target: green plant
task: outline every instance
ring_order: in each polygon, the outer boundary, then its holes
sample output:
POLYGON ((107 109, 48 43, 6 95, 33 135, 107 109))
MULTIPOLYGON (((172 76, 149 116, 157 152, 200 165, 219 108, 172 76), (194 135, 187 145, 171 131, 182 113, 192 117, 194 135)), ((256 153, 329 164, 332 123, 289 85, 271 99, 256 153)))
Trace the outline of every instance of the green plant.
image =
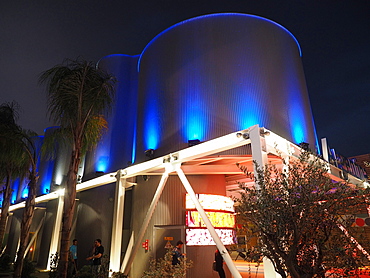
POLYGON ((50 258, 51 258, 50 263, 50 267, 49 278, 56 278, 57 276, 57 268, 59 260, 59 255, 57 251, 56 253, 51 255, 50 258))
POLYGON ((91 271, 91 266, 89 265, 84 265, 77 273, 75 276, 77 278, 93 278, 92 269, 91 271))
POLYGON ((297 158, 292 157, 288 162, 284 160, 282 169, 275 165, 269 164, 262 167, 255 165, 257 169, 253 177, 246 167, 239 165, 240 169, 250 178, 256 180, 256 185, 240 184, 243 190, 237 202, 238 220, 245 224, 245 229, 254 228, 253 232, 258 235, 258 252, 270 260, 281 277, 302 278, 324 277, 325 273, 331 270, 341 269, 348 272, 356 270, 363 265, 362 260, 366 259, 359 245, 355 244, 351 229, 354 214, 366 210, 366 199, 369 195, 369 189, 354 188, 344 182, 333 182, 328 172, 326 163, 308 152, 304 152, 297 158))
POLYGON ((121 272, 113 272, 112 277, 113 278, 126 278, 128 277, 121 272))
POLYGON ((0 271, 9 271, 10 269, 11 263, 11 259, 10 255, 6 254, 3 254, 0 258, 0 271))
POLYGON ((193 263, 190 259, 188 262, 186 258, 180 258, 180 263, 176 265, 172 265, 172 259, 173 253, 171 248, 169 248, 164 257, 157 260, 157 261, 153 259, 150 261, 149 270, 144 272, 143 278, 160 278, 181 277, 185 277, 187 269, 192 268, 193 263))
POLYGON ((48 105, 50 117, 59 127, 49 139, 45 140, 42 147, 44 151, 54 149, 56 140, 64 143, 71 148, 69 154, 70 160, 68 168, 68 175, 66 176, 64 206, 60 247, 60 260, 58 266, 59 275, 64 278, 67 277, 69 249, 69 243, 76 202, 76 189, 78 168, 82 158, 87 151, 95 147, 98 143, 104 131, 108 126, 107 121, 104 116, 110 109, 114 99, 114 90, 115 78, 94 65, 96 63, 79 60, 66 60, 64 64, 56 66, 42 73, 40 77, 40 82, 46 84, 48 93, 48 105))
POLYGON ((86 265, 81 268, 74 277, 79 278, 107 278, 109 274, 109 256, 104 254, 101 260, 101 266, 98 274, 97 277, 93 277, 95 276, 93 275, 91 265, 86 265))
POLYGON ((101 265, 100 270, 98 274, 98 278, 107 278, 109 275, 109 256, 107 255, 103 255, 101 259, 101 265))
POLYGON ((37 278, 35 277, 37 276, 33 275, 36 271, 36 269, 34 265, 30 260, 26 259, 25 259, 23 263, 23 265, 21 277, 24 278, 37 278))

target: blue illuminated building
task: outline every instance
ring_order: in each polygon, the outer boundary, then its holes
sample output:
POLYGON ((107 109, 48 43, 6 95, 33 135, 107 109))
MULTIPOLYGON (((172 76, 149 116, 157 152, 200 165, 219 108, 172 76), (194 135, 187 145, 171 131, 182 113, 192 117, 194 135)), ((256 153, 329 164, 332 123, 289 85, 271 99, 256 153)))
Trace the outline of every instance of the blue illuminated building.
POLYGON ((272 130, 278 134, 297 144, 304 142, 309 143, 311 148, 318 150, 316 134, 301 61, 301 49, 296 39, 287 29, 276 23, 267 19, 252 15, 229 13, 202 16, 179 23, 162 32, 150 41, 139 56, 111 55, 103 58, 98 62, 100 67, 114 74, 118 80, 115 108, 110 120, 110 128, 95 153, 86 163, 85 173, 97 171, 110 172, 118 169, 127 162, 134 163, 145 161, 144 151, 152 148, 157 156, 187 147, 188 140, 196 140, 205 141, 258 124, 272 130))
MULTIPOLYGON (((108 127, 96 148, 88 153, 78 169, 78 183, 99 180, 103 175, 119 177, 126 168, 133 168, 153 158, 161 157, 187 148, 189 143, 204 142, 257 125, 267 129, 295 144, 308 143, 311 149, 318 151, 318 144, 301 59, 301 49, 295 37, 286 29, 273 21, 253 15, 230 13, 201 16, 181 22, 165 30, 151 40, 139 55, 114 54, 102 58, 96 66, 114 75, 117 79, 113 110, 107 119, 108 127)), ((101 238, 108 254, 114 227, 112 216, 124 211, 124 219, 122 224, 122 255, 129 244, 131 234, 137 236, 147 210, 160 180, 160 170, 151 176, 141 173, 126 179, 124 185, 112 182, 78 191, 74 224, 72 233, 78 240, 82 250, 87 250, 95 238, 101 238), (115 205, 118 189, 123 189, 124 206, 117 212, 115 205)), ((178 239, 184 236, 184 210, 185 191, 178 177, 173 175, 168 178, 169 186, 164 190, 146 234, 153 249, 148 252, 139 251, 142 261, 148 262, 151 256, 159 256, 162 249, 162 232, 173 232, 178 239)), ((56 154, 51 160, 42 158, 38 165, 39 178, 38 194, 42 195, 62 189, 67 176, 71 149, 55 144, 56 154)), ((39 206, 35 217, 44 225, 34 225, 31 230, 42 227, 42 237, 37 239, 37 250, 52 250, 51 243, 59 231, 56 223, 59 200, 52 199, 39 206)), ((189 178, 197 194, 209 194, 228 196, 226 181, 229 177, 226 173, 196 173, 191 174, 189 178)), ((252 163, 252 157, 250 147, 228 149, 217 155, 216 159, 242 157, 252 163)), ((213 260, 214 246, 188 248, 189 257, 203 257, 207 249, 209 261, 213 260)), ((206 278, 212 275, 199 264, 190 271, 206 278)), ((136 261, 133 277, 141 277, 146 265, 136 261)), ((36 255, 39 265, 46 266, 50 255, 40 253, 36 255)), ((22 196, 20 182, 16 182, 14 187, 18 192, 12 198, 12 202, 19 201, 22 196)), ((45 137, 49 136, 59 127, 53 127, 45 130, 45 137)), ((18 227, 16 222, 9 230, 16 231, 18 227)), ((16 238, 11 236, 9 242, 16 242, 16 238)), ((211 158, 208 169, 214 166, 211 158)), ((38 140, 42 144, 42 136, 38 140)))

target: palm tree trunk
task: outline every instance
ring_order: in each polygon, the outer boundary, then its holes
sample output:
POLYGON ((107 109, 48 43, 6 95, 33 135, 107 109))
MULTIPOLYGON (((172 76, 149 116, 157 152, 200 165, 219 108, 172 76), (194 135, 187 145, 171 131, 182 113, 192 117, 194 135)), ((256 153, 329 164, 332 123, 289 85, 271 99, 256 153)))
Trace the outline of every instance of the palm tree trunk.
POLYGON ((72 153, 70 167, 67 178, 67 182, 65 190, 64 207, 63 209, 62 226, 61 244, 60 251, 60 260, 58 265, 58 269, 59 277, 65 278, 67 277, 68 267, 69 250, 70 236, 73 218, 75 209, 76 189, 76 184, 78 169, 80 162, 80 152, 77 150, 72 153))
POLYGON ((5 189, 3 196, 2 208, 1 209, 0 228, 0 246, 2 250, 4 238, 6 225, 7 220, 8 216, 9 209, 10 203, 10 199, 12 191, 10 183, 10 174, 8 174, 6 178, 5 189))
POLYGON ((30 229, 32 222, 34 214, 35 203, 36 193, 37 180, 38 178, 35 169, 32 169, 30 173, 29 192, 22 218, 21 227, 20 243, 14 268, 14 272, 13 277, 16 278, 20 278, 22 271, 25 252, 28 242, 30 229))

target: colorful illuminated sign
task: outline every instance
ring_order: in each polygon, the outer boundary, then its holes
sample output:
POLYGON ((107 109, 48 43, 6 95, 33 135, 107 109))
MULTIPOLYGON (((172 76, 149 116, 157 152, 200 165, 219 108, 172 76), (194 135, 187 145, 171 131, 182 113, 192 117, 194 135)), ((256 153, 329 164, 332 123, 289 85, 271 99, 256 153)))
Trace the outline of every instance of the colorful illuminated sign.
MULTIPOLYGON (((212 237, 207 229, 186 229, 186 245, 189 246, 198 246, 203 245, 201 246, 210 245, 215 245, 215 243, 212 238, 212 237)), ((235 231, 231 229, 216 229, 216 232, 220 238, 224 245, 230 245, 235 243, 235 231)))
MULTIPOLYGON (((206 214, 209 219, 214 227, 225 228, 234 228, 235 226, 235 217, 234 215, 230 213, 218 212, 206 212, 206 214)), ((206 226, 202 219, 197 211, 187 211, 186 214, 186 225, 189 227, 206 227, 206 226)))
MULTIPOLYGON (((220 195, 200 194, 196 194, 200 203, 205 210, 210 210, 225 211, 234 212, 234 203, 232 199, 228 197, 220 195)), ((196 210, 195 205, 188 194, 186 196, 186 209, 189 210, 196 210)))
MULTIPOLYGON (((228 197, 220 195, 202 194, 197 194, 198 199, 212 225, 215 229, 223 244, 228 245, 235 243, 235 232, 234 230, 235 226, 234 203, 232 199, 228 197)), ((215 245, 215 244, 206 226, 189 195, 186 195, 186 227, 187 225, 186 234, 186 244, 190 246, 199 245, 215 245)))

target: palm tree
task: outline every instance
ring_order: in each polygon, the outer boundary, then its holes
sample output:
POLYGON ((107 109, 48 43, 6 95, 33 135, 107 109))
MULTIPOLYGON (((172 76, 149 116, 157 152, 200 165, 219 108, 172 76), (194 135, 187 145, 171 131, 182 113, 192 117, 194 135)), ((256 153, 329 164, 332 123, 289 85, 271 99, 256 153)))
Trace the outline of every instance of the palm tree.
POLYGON ((20 242, 14 269, 14 277, 19 278, 21 275, 25 250, 28 243, 30 227, 33 219, 35 203, 37 179, 36 164, 37 159, 35 149, 31 137, 36 134, 30 131, 24 130, 16 124, 17 109, 18 107, 15 102, 9 104, 5 103, 0 106, 0 142, 2 151, 0 157, 0 172, 6 181, 5 186, 1 218, 0 221, 0 233, 1 239, 3 239, 6 222, 7 214, 9 210, 11 190, 11 179, 18 178, 22 179, 27 177, 29 181, 28 185, 29 191, 22 219, 21 225, 20 242))
POLYGON ((3 198, 0 222, 0 242, 3 243, 5 232, 5 228, 9 209, 12 190, 12 181, 17 178, 23 178, 29 166, 27 157, 25 155, 14 138, 15 135, 19 129, 16 123, 17 115, 18 117, 17 111, 18 105, 14 102, 10 103, 3 103, 0 107, 0 150, 1 148, 0 157, 0 180, 4 183, 3 192, 3 198))
POLYGON ((26 248, 29 240, 29 234, 34 214, 36 193, 37 182, 38 178, 37 169, 37 158, 36 149, 32 140, 32 132, 21 130, 18 134, 19 138, 18 139, 19 146, 23 151, 29 162, 28 171, 28 186, 29 190, 22 216, 20 237, 19 244, 19 248, 17 254, 17 258, 14 267, 14 271, 13 278, 20 278, 22 271, 26 248))
POLYGON ((76 188, 78 168, 82 157, 86 152, 97 144, 101 136, 103 130, 108 126, 103 114, 109 111, 113 100, 114 87, 115 79, 110 75, 104 72, 98 68, 91 62, 76 60, 66 60, 64 64, 56 66, 42 73, 40 77, 40 83, 46 83, 48 94, 48 110, 51 118, 61 128, 54 134, 60 139, 67 143, 71 146, 71 158, 65 186, 64 205, 62 220, 62 230, 60 250, 60 261, 58 265, 58 270, 60 277, 66 277, 67 273, 69 246, 70 234, 75 206, 76 188))

